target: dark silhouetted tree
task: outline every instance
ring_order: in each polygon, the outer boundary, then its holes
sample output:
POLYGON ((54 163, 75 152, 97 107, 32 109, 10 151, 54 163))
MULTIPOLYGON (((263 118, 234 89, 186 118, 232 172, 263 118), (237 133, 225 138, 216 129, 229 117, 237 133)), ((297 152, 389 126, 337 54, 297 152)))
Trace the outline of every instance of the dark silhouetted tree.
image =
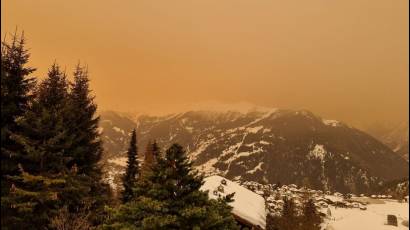
POLYGON ((137 179, 138 173, 138 161, 137 157, 138 151, 137 145, 136 130, 134 129, 131 134, 130 145, 127 154, 127 164, 125 174, 123 178, 123 185, 124 189, 122 195, 122 200, 124 204, 134 198, 134 193, 133 188, 135 187, 137 179))
POLYGON ((320 225, 322 221, 322 219, 318 212, 313 200, 314 199, 309 199, 308 201, 304 203, 303 210, 302 222, 301 226, 303 230, 319 230, 321 229, 320 225))
POLYGON ((15 121, 21 117, 29 105, 32 98, 33 90, 35 86, 35 79, 29 76, 35 69, 27 66, 30 55, 25 47, 25 40, 23 32, 20 37, 15 33, 8 43, 5 39, 1 44, 1 198, 1 223, 2 227, 7 226, 7 223, 13 223, 16 217, 12 207, 11 209, 11 199, 9 195, 12 183, 9 177, 14 176, 19 174, 18 163, 21 159, 21 151, 22 147, 9 138, 14 133, 21 133, 20 127, 15 121))
POLYGON ((160 155, 160 150, 158 145, 155 140, 154 142, 149 141, 147 145, 146 150, 144 155, 144 159, 143 163, 141 167, 141 177, 143 178, 147 178, 152 171, 152 169, 157 162, 157 160, 160 155))
POLYGON ((97 109, 94 99, 89 88, 89 80, 87 68, 78 64, 74 72, 74 80, 70 88, 67 112, 69 132, 68 136, 72 136, 72 142, 70 146, 66 151, 70 159, 66 167, 70 168, 76 167, 77 175, 81 175, 78 181, 80 187, 85 187, 89 192, 79 200, 75 201, 76 205, 73 207, 68 206, 69 211, 76 211, 72 209, 81 209, 88 208, 94 210, 94 214, 89 217, 95 219, 103 208, 103 205, 108 202, 109 186, 102 182, 102 177, 101 167, 99 164, 103 151, 101 138, 98 130, 99 118, 96 113, 97 109))
POLYGON ((17 123, 21 129, 21 132, 11 134, 10 138, 23 148, 20 150, 21 158, 18 163, 19 167, 19 174, 7 177, 12 181, 12 189, 10 189, 10 194, 13 211, 16 217, 12 225, 12 229, 43 229, 47 227, 51 216, 55 215, 56 209, 67 199, 62 199, 66 190, 71 189, 69 174, 66 164, 69 159, 65 155, 65 149, 69 147, 71 143, 71 138, 67 136, 67 124, 64 123, 64 115, 68 97, 66 77, 60 70, 58 65, 54 64, 50 69, 47 78, 40 85, 36 93, 36 97, 30 104, 26 111, 17 121, 17 123))
POLYGON ((233 198, 230 195, 227 199, 211 200, 208 197, 208 193, 200 190, 203 183, 203 177, 194 170, 183 149, 180 145, 174 143, 166 152, 164 158, 160 157, 154 166, 147 180, 149 182, 140 195, 131 201, 114 210, 112 216, 104 227, 104 229, 204 229, 239 229, 231 213, 232 208, 226 204, 233 198))

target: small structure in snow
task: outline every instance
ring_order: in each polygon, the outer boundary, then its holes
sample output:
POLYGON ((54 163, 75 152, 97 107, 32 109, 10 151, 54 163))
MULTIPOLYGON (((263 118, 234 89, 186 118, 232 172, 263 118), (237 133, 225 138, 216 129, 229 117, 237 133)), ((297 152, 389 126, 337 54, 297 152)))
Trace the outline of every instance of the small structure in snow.
POLYGON ((387 225, 398 226, 397 217, 394 215, 387 215, 387 225))
POLYGON ((233 207, 232 213, 237 221, 242 225, 246 226, 251 229, 266 229, 266 218, 265 201, 263 197, 243 187, 236 183, 226 179, 220 176, 214 175, 204 179, 205 183, 201 188, 202 191, 208 191, 210 198, 216 199, 220 197, 219 195, 224 196, 230 194, 235 193, 233 199, 234 201, 228 204, 233 207), (218 191, 220 186, 224 187, 223 188, 223 192, 218 191), (222 180, 225 180, 226 185, 222 185, 222 180), (218 195, 215 195, 214 191, 217 191, 218 195))
POLYGON ((218 191, 222 193, 224 193, 224 186, 223 185, 219 185, 217 188, 217 192, 218 191))

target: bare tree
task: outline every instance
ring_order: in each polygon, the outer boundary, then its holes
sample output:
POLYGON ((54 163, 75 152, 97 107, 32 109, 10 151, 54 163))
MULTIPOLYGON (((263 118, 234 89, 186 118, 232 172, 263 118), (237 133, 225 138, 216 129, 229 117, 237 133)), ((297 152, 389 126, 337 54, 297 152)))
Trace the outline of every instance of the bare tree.
POLYGON ((59 210, 59 212, 51 221, 51 226, 53 229, 60 230, 89 230, 94 229, 91 225, 89 221, 90 212, 86 210, 80 210, 79 212, 75 213, 70 213, 67 207, 63 207, 63 208, 59 210))

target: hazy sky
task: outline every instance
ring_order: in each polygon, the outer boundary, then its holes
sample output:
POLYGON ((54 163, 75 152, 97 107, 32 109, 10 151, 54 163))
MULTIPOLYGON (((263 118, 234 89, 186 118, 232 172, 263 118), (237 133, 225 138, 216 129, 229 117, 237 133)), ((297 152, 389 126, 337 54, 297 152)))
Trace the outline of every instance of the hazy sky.
POLYGON ((171 112, 182 108, 186 105, 212 101, 227 103, 249 102, 263 106, 298 109, 308 109, 324 117, 338 119, 350 122, 361 122, 405 119, 408 115, 408 15, 408 0, 214 0, 198 1, 108 0, 66 1, 44 0, 2 0, 1 33, 13 32, 16 26, 25 32, 32 55, 31 64, 38 68, 36 76, 44 76, 48 68, 55 60, 70 72, 78 60, 88 63, 92 81, 92 86, 100 108, 128 111, 171 112))

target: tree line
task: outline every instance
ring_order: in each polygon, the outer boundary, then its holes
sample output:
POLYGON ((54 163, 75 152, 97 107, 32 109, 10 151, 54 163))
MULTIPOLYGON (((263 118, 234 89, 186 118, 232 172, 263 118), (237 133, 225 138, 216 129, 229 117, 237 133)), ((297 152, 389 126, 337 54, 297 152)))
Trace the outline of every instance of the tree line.
POLYGON ((302 207, 298 207, 293 199, 285 197, 283 200, 283 208, 280 215, 275 215, 267 214, 267 230, 320 230, 323 219, 322 215, 318 211, 313 200, 309 197, 305 197, 302 207))

